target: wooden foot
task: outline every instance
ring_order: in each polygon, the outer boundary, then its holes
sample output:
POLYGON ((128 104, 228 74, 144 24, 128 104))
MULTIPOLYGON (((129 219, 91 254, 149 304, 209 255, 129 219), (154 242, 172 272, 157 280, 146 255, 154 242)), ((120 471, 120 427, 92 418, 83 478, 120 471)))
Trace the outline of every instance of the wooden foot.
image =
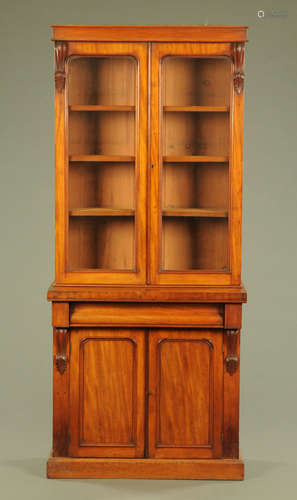
POLYGON ((240 459, 146 459, 142 458, 136 459, 70 458, 68 457, 49 457, 47 464, 47 478, 132 478, 173 479, 206 479, 229 480, 243 480, 244 476, 244 462, 240 459))

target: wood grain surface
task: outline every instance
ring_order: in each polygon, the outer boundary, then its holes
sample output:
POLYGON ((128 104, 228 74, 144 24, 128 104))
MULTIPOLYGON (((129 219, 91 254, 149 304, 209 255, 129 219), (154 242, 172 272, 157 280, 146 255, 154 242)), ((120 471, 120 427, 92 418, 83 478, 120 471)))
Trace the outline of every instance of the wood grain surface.
POLYGON ((70 419, 70 455, 75 456, 114 457, 135 457, 143 456, 144 450, 144 415, 145 383, 144 360, 145 353, 144 332, 137 330, 130 331, 126 329, 102 329, 98 328, 93 330, 85 329, 71 329, 70 419))

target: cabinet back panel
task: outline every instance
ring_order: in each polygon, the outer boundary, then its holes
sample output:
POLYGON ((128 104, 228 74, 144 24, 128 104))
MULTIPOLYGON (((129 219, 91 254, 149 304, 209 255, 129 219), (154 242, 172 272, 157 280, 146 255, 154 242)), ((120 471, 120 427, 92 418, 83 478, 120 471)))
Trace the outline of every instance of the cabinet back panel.
POLYGON ((229 270, 228 259, 228 241, 229 237, 228 224, 228 219, 200 219, 195 222, 196 243, 194 252, 194 259, 198 269, 212 269, 228 271, 229 270))
POLYGON ((134 217, 112 217, 110 218, 100 218, 103 219, 98 225, 97 236, 97 264, 98 268, 107 269, 131 270, 135 268, 135 240, 134 217))
POLYGON ((96 235, 96 220, 90 217, 86 218, 80 218, 70 217, 69 222, 69 236, 68 249, 69 247, 68 266, 68 270, 85 269, 97 268, 96 257, 96 250, 97 246, 96 235))
POLYGON ((135 105, 136 87, 136 69, 137 67, 135 58, 125 56, 119 57, 94 57, 90 58, 86 57, 81 57, 71 59, 68 69, 69 101, 70 105, 96 104, 107 105, 135 105))
POLYGON ((208 218, 202 219, 175 217, 177 218, 169 218, 163 217, 162 244, 162 270, 175 271, 202 269, 211 270, 228 270, 228 219, 212 219, 208 218))
POLYGON ((213 112, 200 113, 188 112, 163 112, 163 127, 164 155, 172 156, 193 155, 228 156, 229 152, 229 113, 213 112))
POLYGON ((134 155, 135 149, 135 117, 134 112, 80 112, 75 111, 69 113, 69 155, 134 155))
POLYGON ((97 183, 97 194, 98 206, 118 208, 128 208, 135 209, 135 169, 133 164, 122 163, 124 164, 115 164, 104 166, 98 168, 97 183))
POLYGON ((162 270, 187 270, 193 268, 194 263, 193 260, 193 244, 192 225, 191 220, 181 220, 177 218, 163 218, 162 227, 162 270))
POLYGON ((96 113, 80 112, 69 112, 69 155, 96 154, 97 138, 97 120, 96 113))
POLYGON ((163 208, 222 208, 228 208, 228 183, 229 181, 227 164, 194 165, 172 164, 166 164, 163 168, 163 178, 162 182, 163 186, 163 208))
POLYGON ((68 99, 69 105, 93 104, 97 104, 97 87, 94 83, 96 80, 96 63, 94 64, 93 58, 77 57, 71 59, 68 65, 68 99))
POLYGON ((69 173, 69 209, 85 207, 127 208, 135 209, 135 169, 133 163, 111 163, 109 164, 103 164, 96 166, 70 166, 69 173))
POLYGON ((69 189, 68 193, 69 205, 69 209, 76 208, 91 207, 96 206, 97 197, 96 188, 96 182, 97 176, 96 167, 90 166, 69 166, 69 189))
POLYGON ((99 217, 70 217, 69 228, 69 270, 90 269, 125 270, 131 270, 135 268, 135 240, 134 217, 99 217))
POLYGON ((230 59, 224 58, 202 58, 166 57, 163 62, 163 93, 164 105, 178 106, 193 105, 216 106, 225 106, 229 104, 231 69, 230 59))

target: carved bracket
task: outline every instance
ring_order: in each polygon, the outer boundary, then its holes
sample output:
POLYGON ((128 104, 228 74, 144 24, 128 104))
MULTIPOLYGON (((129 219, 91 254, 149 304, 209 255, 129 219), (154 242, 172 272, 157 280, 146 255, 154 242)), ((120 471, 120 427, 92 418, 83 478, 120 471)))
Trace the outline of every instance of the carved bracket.
POLYGON ((62 376, 66 369, 68 360, 67 357, 68 335, 68 329, 66 329, 56 328, 56 341, 57 351, 55 356, 55 360, 56 368, 62 376))
POLYGON ((227 372, 231 375, 233 375, 237 370, 239 364, 239 360, 237 354, 236 355, 237 349, 237 342, 239 330, 235 329, 226 329, 225 332, 227 343, 227 355, 225 359, 226 366, 227 372))
POLYGON ((244 43, 234 43, 233 48, 234 73, 233 77, 234 85, 235 90, 237 94, 241 94, 242 90, 243 92, 245 74, 244 73, 244 52, 245 48, 244 43))
POLYGON ((66 75, 65 68, 65 64, 67 53, 67 43, 62 41, 58 41, 56 42, 55 43, 55 85, 56 91, 60 92, 64 89, 65 85, 66 75))

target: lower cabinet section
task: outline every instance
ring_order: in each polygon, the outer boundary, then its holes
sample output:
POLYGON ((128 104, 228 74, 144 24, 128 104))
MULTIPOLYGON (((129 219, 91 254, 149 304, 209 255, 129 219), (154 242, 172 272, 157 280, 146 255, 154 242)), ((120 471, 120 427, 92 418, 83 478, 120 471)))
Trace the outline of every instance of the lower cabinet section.
POLYGON ((70 332, 69 457, 142 458, 217 458, 222 457, 223 388, 223 331, 216 329, 176 329, 92 328, 72 328, 70 332))

